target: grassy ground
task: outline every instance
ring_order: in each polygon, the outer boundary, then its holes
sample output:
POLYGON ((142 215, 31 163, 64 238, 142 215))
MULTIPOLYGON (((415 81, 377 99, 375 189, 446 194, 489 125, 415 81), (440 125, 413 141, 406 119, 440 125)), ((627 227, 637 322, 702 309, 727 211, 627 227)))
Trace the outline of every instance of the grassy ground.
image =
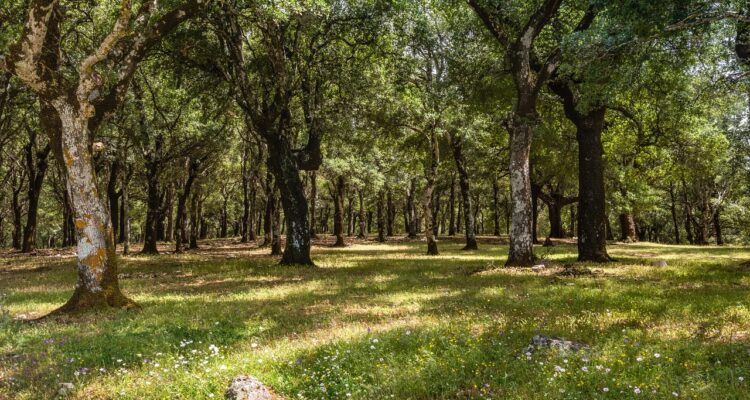
MULTIPOLYGON (((425 257, 423 242, 360 243, 341 250, 319 246, 313 251, 319 269, 281 268, 263 249, 218 243, 206 244, 198 254, 124 257, 121 269, 121 286, 143 309, 48 320, 34 323, 19 321, 41 315, 64 303, 76 280, 71 257, 53 255, 28 257, 6 254, 0 257, 0 291, 3 295, 0 316, 0 398, 52 399, 62 382, 74 383, 73 399, 219 399, 231 378, 240 374, 253 374, 286 398, 418 399, 463 398, 534 399, 652 398, 750 399, 750 266, 750 248, 670 246, 652 244, 612 245, 609 251, 619 262, 604 266, 591 266, 593 276, 558 276, 559 266, 537 273, 527 270, 492 268, 503 264, 507 247, 484 242, 478 252, 461 252, 459 242, 442 241, 440 257, 425 257), (561 336, 589 344, 590 349, 568 354, 546 349, 526 354, 524 349, 535 334, 561 336), (650 267, 654 259, 668 260, 668 268, 650 267)), ((575 260, 575 246, 563 245, 537 252, 562 264, 575 260)))

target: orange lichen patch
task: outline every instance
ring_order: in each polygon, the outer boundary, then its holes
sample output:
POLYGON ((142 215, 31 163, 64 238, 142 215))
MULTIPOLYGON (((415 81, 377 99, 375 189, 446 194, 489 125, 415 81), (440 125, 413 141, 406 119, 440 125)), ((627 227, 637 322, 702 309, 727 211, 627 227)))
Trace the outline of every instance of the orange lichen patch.
POLYGON ((96 251, 89 255, 80 262, 84 265, 96 271, 101 268, 104 264, 106 257, 107 251, 103 248, 97 248, 96 251))
POLYGON ((67 149, 63 152, 64 155, 66 167, 72 167, 74 161, 73 158, 68 150, 67 149))
POLYGON ((82 219, 76 219, 75 224, 77 229, 82 230, 87 226, 86 222, 82 219))

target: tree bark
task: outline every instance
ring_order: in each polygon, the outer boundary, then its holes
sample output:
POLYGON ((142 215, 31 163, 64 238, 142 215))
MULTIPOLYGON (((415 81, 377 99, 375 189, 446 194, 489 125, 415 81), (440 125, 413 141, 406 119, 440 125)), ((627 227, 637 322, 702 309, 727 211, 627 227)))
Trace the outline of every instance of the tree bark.
POLYGON ((378 235, 377 240, 380 242, 386 242, 386 228, 385 215, 386 202, 385 198, 386 196, 384 190, 381 189, 378 194, 377 209, 377 223, 378 235))
POLYGON ((122 194, 122 212, 120 221, 122 234, 121 236, 121 240, 123 247, 123 255, 129 255, 130 239, 130 227, 129 188, 128 190, 129 183, 132 173, 131 167, 127 167, 126 173, 122 174, 121 192, 122 194))
MULTIPOLYGON (((37 247, 36 240, 36 234, 39 200, 45 176, 48 166, 48 156, 51 149, 49 143, 43 148, 37 151, 36 131, 30 131, 29 136, 29 142, 25 149, 25 153, 28 181, 26 224, 24 228, 21 249, 22 252, 26 253, 34 251, 37 247)), ((52 119, 57 118, 54 116, 42 116, 42 119, 52 119)), ((51 125, 49 122, 43 123, 47 126, 51 125)), ((60 125, 54 124, 53 127, 57 127, 60 125)))
POLYGON ((310 197, 310 237, 313 239, 317 238, 316 228, 316 224, 317 192, 317 171, 310 171, 309 175, 310 179, 311 190, 310 197))
POLYGON ((365 234, 366 224, 366 214, 364 201, 364 193, 363 189, 358 189, 359 208, 358 219, 359 231, 357 236, 360 240, 366 238, 366 232, 365 234))
POLYGON ((394 227, 396 215, 396 209, 394 201, 393 202, 392 192, 389 187, 387 191, 386 199, 387 211, 386 232, 386 236, 390 237, 394 235, 394 227))
POLYGON ((434 230, 434 226, 437 217, 434 213, 434 208, 432 203, 433 199, 433 195, 436 185, 439 161, 439 144, 436 131, 433 128, 428 135, 429 155, 427 168, 425 168, 425 174, 426 184, 423 196, 423 215, 425 230, 425 234, 427 241, 427 255, 437 255, 439 254, 436 236, 434 230))
POLYGON ((344 202, 346 181, 344 176, 341 175, 337 177, 334 200, 334 226, 333 228, 336 241, 333 246, 336 247, 345 247, 346 245, 344 239, 344 202))
POLYGON ((414 203, 414 198, 416 191, 416 178, 412 178, 410 181, 410 185, 407 191, 405 211, 407 225, 406 227, 407 233, 407 237, 412 239, 417 238, 417 224, 418 226, 416 211, 414 203))
POLYGON ((475 250, 479 248, 476 240, 475 225, 475 221, 472 212, 470 184, 463 153, 463 138, 457 134, 451 133, 449 138, 455 163, 459 178, 459 183, 461 198, 461 204, 459 210, 459 214, 463 213, 465 240, 465 245, 463 250, 475 250))
POLYGON ((13 177, 11 191, 11 209, 13 217, 13 230, 11 236, 12 247, 17 250, 21 250, 23 231, 22 219, 23 211, 21 200, 21 195, 26 177, 26 173, 19 173, 16 169, 12 173, 13 177))
POLYGON ((619 217, 621 232, 620 240, 627 242, 636 242, 638 238, 637 237, 636 226, 634 218, 632 213, 626 212, 622 212, 619 217))
POLYGON ((670 203, 670 208, 673 224, 675 239, 675 244, 681 244, 680 231, 677 212, 676 200, 674 190, 674 186, 671 182, 669 187, 670 203))
POLYGON ((455 195, 455 173, 451 177, 451 181, 449 199, 449 219, 448 236, 455 236, 456 232, 456 218, 455 195))
POLYGON ((282 250, 281 237, 281 213, 279 205, 278 195, 276 194, 279 190, 274 190, 272 199, 273 205, 274 203, 273 210, 272 235, 271 251, 271 255, 276 256, 283 254, 282 250))
POLYGON ((109 204, 109 209, 112 222, 113 230, 116 234, 120 231, 120 212, 119 205, 121 194, 122 193, 117 191, 117 184, 120 179, 120 161, 116 159, 110 163, 108 183, 107 184, 107 196, 109 204))
POLYGON ((199 171, 201 161, 197 159, 186 159, 188 174, 183 189, 178 197, 178 201, 176 218, 175 253, 180 253, 184 251, 184 241, 187 236, 185 231, 187 219, 187 202, 190 197, 192 188, 199 171))
POLYGON ((720 213, 721 209, 720 206, 717 206, 713 213, 713 218, 714 232, 716 240, 716 244, 722 246, 724 243, 721 226, 720 213))
POLYGON ((592 108, 585 112, 580 112, 578 108, 579 100, 568 82, 554 82, 548 86, 561 98, 566 116, 576 127, 576 137, 579 149, 578 158, 579 210, 577 222, 578 250, 578 261, 606 262, 611 260, 606 250, 607 230, 606 200, 605 195, 603 149, 601 138, 605 120, 606 108, 601 106, 592 108))

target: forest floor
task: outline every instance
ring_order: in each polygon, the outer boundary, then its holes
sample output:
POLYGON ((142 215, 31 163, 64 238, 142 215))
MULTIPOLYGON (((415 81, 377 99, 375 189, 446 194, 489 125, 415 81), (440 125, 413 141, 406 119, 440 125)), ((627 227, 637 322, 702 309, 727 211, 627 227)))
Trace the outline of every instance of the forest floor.
POLYGON ((575 261, 575 245, 567 244, 537 249, 537 254, 554 262, 542 271, 501 268, 508 248, 491 238, 482 238, 479 251, 462 252, 459 238, 440 241, 441 256, 425 256, 425 242, 397 240, 388 244, 357 240, 348 248, 336 249, 320 244, 313 249, 318 269, 277 266, 267 250, 230 241, 202 242, 202 250, 181 255, 123 257, 120 272, 122 290, 140 304, 141 309, 30 321, 64 303, 76 282, 72 252, 41 251, 35 256, 0 253, 0 399, 52 399, 62 383, 73 383, 72 399, 219 399, 233 376, 249 373, 287 398, 384 399, 496 398, 501 399, 683 398, 700 399, 750 399, 750 263, 750 248, 673 246, 653 244, 613 244, 608 248, 617 261, 607 265, 589 265, 592 275, 562 274, 564 265, 575 261), (534 335, 559 336, 588 345, 575 353, 549 349, 525 349, 534 335), (653 260, 666 260, 668 267, 653 267, 653 260))

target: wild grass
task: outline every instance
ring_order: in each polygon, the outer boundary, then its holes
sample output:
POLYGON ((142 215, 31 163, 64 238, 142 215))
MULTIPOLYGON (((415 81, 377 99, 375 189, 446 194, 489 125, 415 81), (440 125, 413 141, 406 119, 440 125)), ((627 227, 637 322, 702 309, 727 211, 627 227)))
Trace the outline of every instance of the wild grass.
POLYGON ((633 398, 750 399, 750 266, 750 248, 674 246, 651 244, 612 245, 609 252, 619 261, 606 265, 584 265, 595 273, 576 277, 560 276, 561 266, 575 261, 575 247, 567 244, 537 251, 555 263, 543 272, 502 268, 507 248, 499 244, 482 243, 479 251, 463 252, 459 241, 441 241, 439 257, 425 256, 425 243, 397 241, 386 245, 365 241, 340 250, 317 245, 313 252, 319 269, 277 266, 265 249, 223 242, 205 243, 202 251, 185 255, 133 256, 121 259, 122 289, 143 307, 138 310, 89 314, 27 322, 61 305, 72 292, 75 276, 72 257, 2 255, 0 266, 0 399, 54 399, 62 382, 74 383, 72 399, 220 399, 229 381, 238 374, 254 375, 287 399, 558 399, 633 398), (587 344, 589 349, 572 354, 542 349, 528 353, 524 350, 535 334, 560 336, 587 344), (651 267, 654 259, 666 259, 668 267, 651 267))

